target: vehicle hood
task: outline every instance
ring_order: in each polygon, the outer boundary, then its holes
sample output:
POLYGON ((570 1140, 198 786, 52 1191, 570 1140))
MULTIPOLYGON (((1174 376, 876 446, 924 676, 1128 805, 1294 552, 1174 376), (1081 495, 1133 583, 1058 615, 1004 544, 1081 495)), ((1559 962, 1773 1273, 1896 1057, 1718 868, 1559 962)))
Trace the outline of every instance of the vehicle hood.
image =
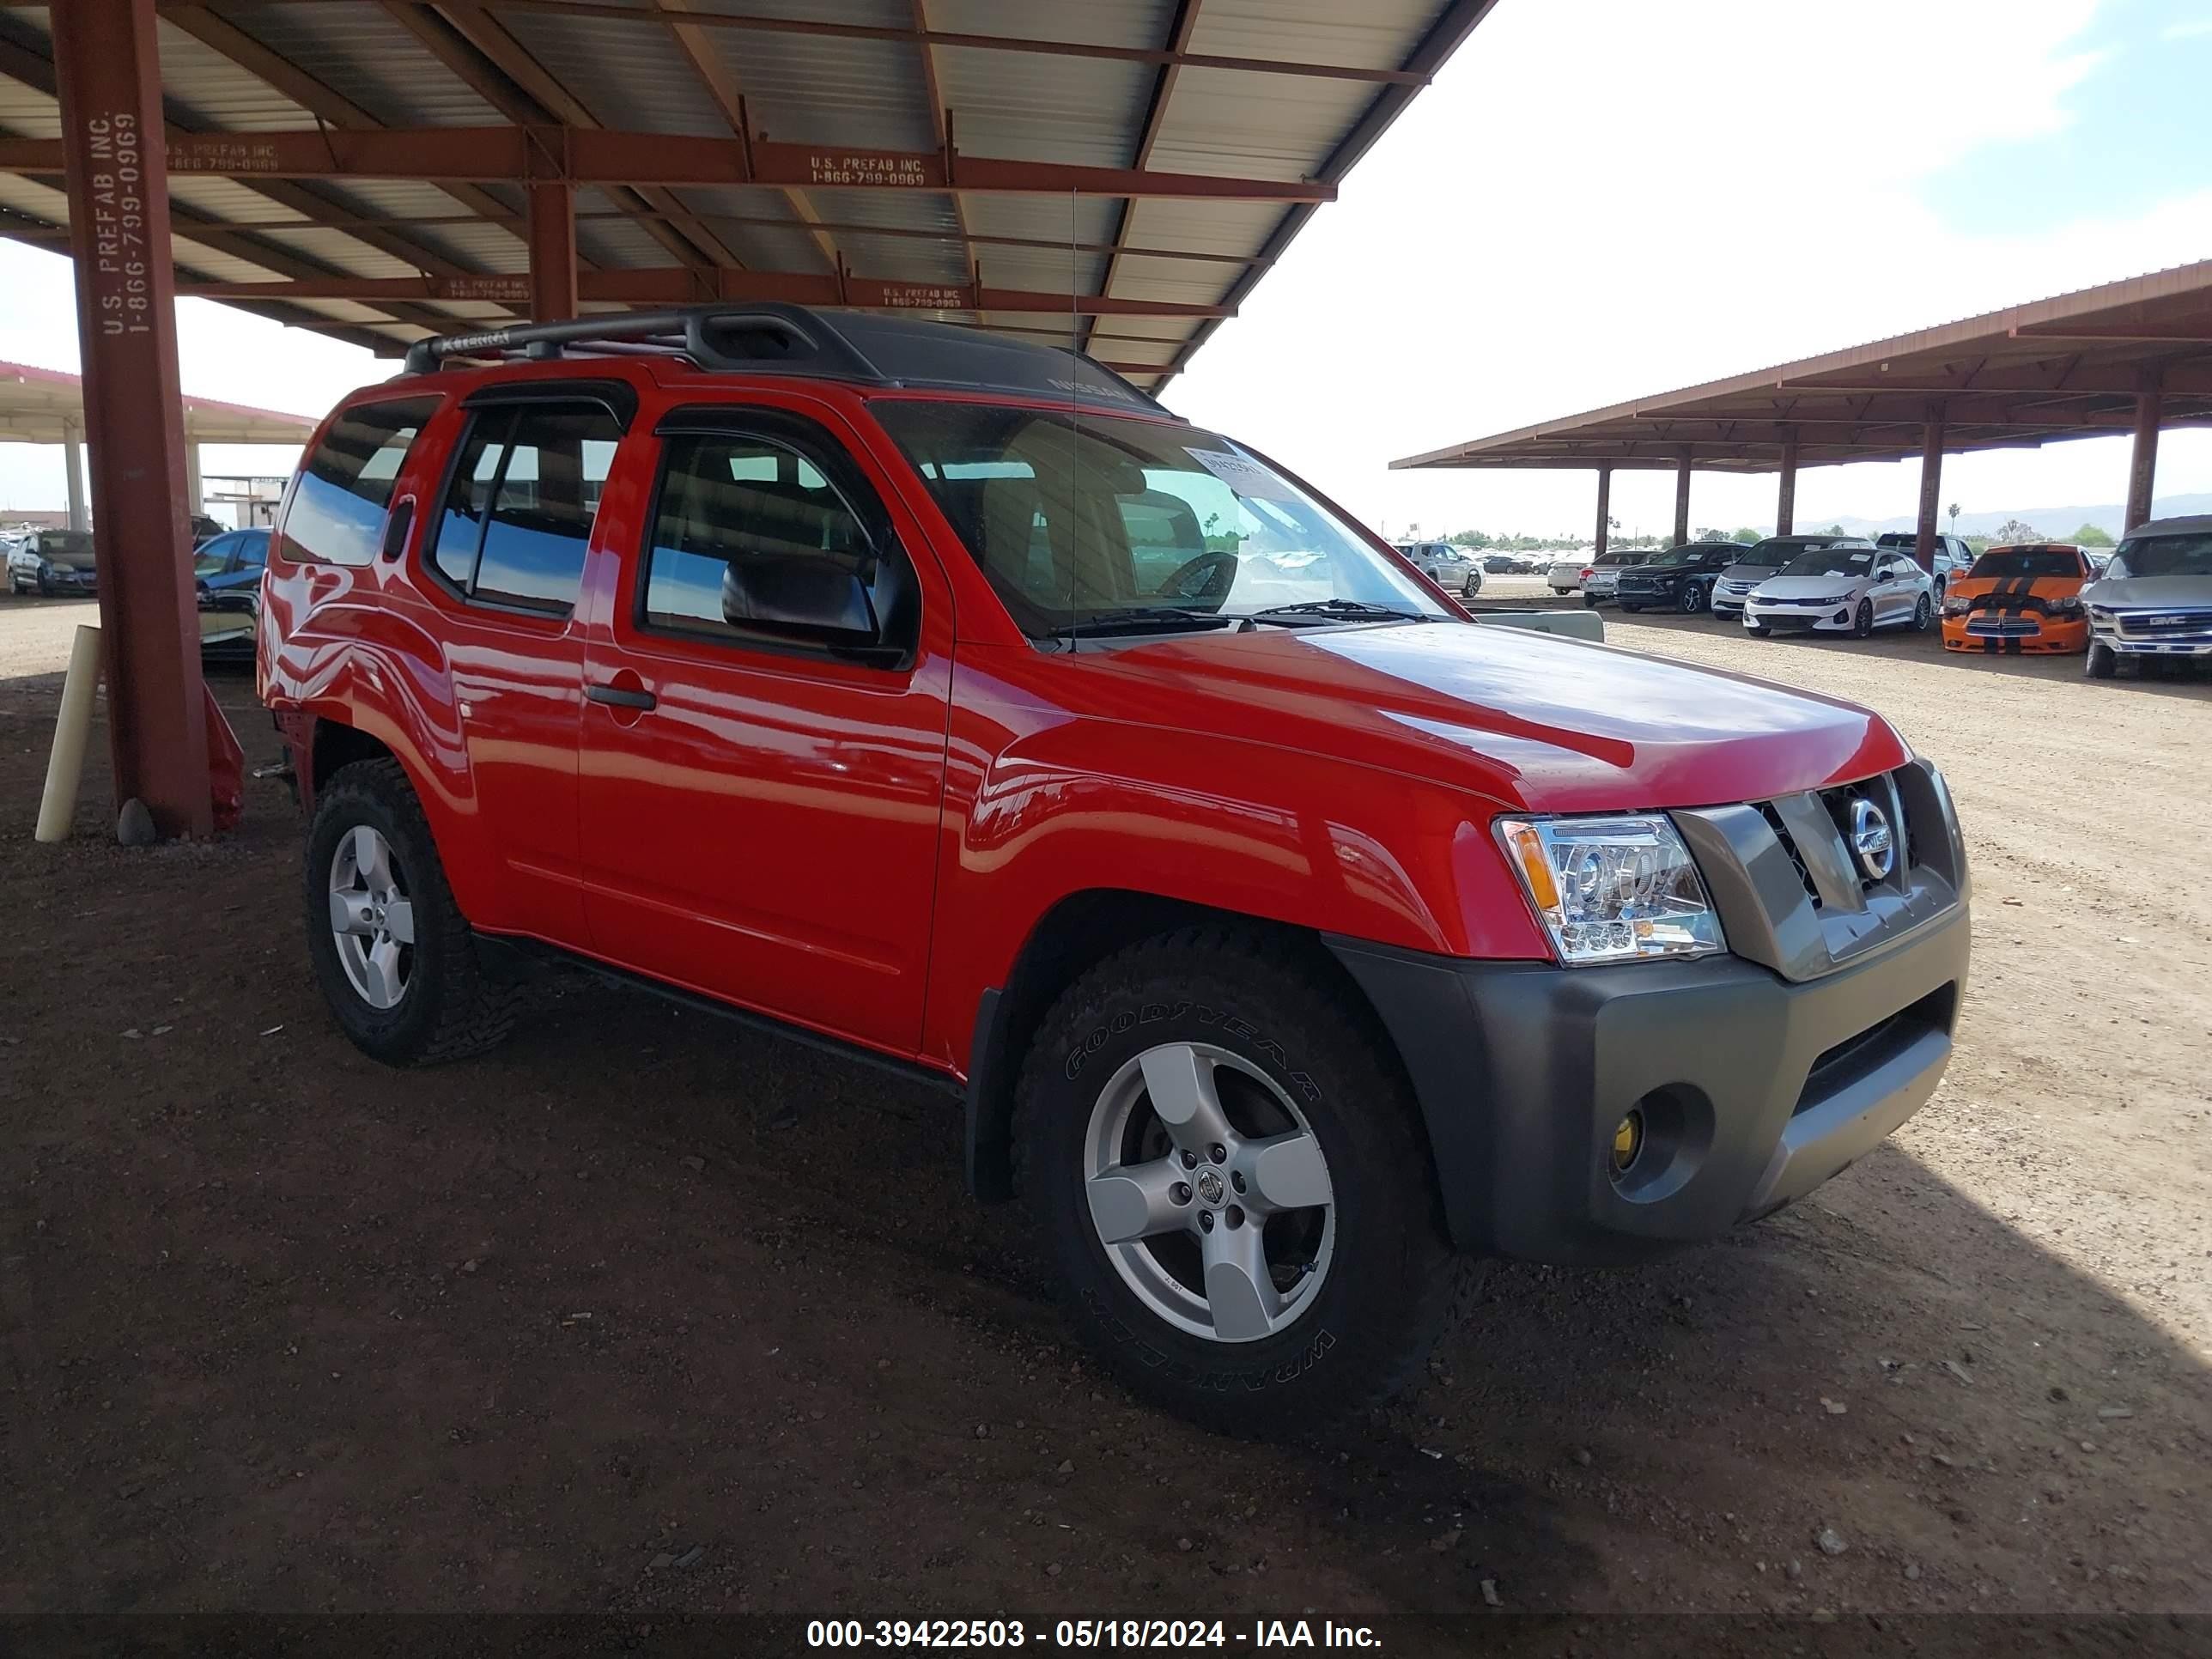
POLYGON ((1866 576, 1778 577, 1766 580, 1755 590, 1754 597, 1770 600, 1798 601, 1835 596, 1855 595, 1869 582, 1866 576))
POLYGON ((2081 591, 2085 602, 2116 608, 2143 608, 2191 607, 2212 604, 2212 575, 2173 575, 2170 576, 2110 579, 2088 582, 2081 591))
POLYGON ((1156 727, 1198 732, 1376 766, 1482 793, 1511 807, 1558 812, 1682 807, 1753 800, 1863 777, 1904 763, 1911 751, 1883 719, 1858 707, 1749 678, 1524 629, 1443 623, 1192 635, 1068 659, 1037 659, 1084 676, 1086 713, 1156 727))
POLYGON ((1772 576, 1783 567, 1779 565, 1744 562, 1728 566, 1722 574, 1722 580, 1762 582, 1772 576))

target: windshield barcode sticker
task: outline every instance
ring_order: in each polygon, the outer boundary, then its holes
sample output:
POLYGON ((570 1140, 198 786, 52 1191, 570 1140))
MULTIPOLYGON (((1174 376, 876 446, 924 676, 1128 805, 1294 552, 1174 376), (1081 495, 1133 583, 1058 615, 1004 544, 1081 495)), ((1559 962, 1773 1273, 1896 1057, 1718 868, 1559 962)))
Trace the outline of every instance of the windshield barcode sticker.
POLYGON ((1237 453, 1186 447, 1184 452, 1226 484, 1240 496, 1247 499, 1294 501, 1298 498, 1284 481, 1257 462, 1237 453))

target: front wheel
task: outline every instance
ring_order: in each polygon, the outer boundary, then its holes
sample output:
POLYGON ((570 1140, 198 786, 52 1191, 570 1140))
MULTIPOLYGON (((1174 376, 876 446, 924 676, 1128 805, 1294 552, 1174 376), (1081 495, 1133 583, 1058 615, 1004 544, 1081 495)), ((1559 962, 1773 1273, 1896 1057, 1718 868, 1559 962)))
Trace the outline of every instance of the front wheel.
POLYGON ((2088 647, 2085 659, 2085 674, 2087 678, 2100 679, 2114 678, 2118 665, 2118 653, 2107 643, 2093 640, 2088 647))
POLYGON ((380 759, 343 767, 319 793, 307 845, 304 895, 309 950, 313 969, 342 1030, 362 1051, 387 1064, 413 1066, 457 1059, 492 1047, 506 1036, 520 999, 519 988, 488 979, 477 963, 472 933, 453 900, 419 801, 397 760, 380 759))
POLYGON ((1929 596, 1923 594, 1918 598, 1913 615, 1911 625, 1915 632, 1926 633, 1930 627, 1933 620, 1933 607, 1929 596))
POLYGON ((1385 1400, 1412 1382, 1443 1323, 1458 1272, 1437 1217, 1430 1159, 1401 1075, 1376 1032, 1346 1012, 1343 999, 1258 935, 1200 928, 1158 937, 1113 957, 1074 982, 1042 1021, 1024 1068, 1018 1106, 1018 1176, 1067 1291, 1068 1313, 1085 1340, 1132 1387, 1173 1409, 1230 1431, 1299 1432, 1385 1400))
POLYGON ((1680 614, 1695 615, 1705 610, 1709 592, 1701 583, 1689 582, 1685 584, 1678 600, 1678 609, 1680 614))
POLYGON ((1768 637, 1771 630, 1765 625, 1754 623, 1746 624, 1746 630, 1751 636, 1762 638, 1768 637))
POLYGON ((1869 637, 1874 630, 1874 611, 1870 601, 1863 599, 1859 604, 1854 620, 1852 630, 1854 637, 1863 639, 1869 637))

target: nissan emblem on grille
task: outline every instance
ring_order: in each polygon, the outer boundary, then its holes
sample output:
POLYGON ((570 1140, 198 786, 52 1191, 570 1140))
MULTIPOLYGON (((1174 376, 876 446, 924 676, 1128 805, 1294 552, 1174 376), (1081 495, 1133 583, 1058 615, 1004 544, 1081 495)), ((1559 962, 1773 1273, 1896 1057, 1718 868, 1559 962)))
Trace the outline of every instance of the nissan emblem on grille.
POLYGON ((1894 866, 1894 838, 1887 815, 1869 799, 1861 798, 1853 802, 1850 812, 1850 847, 1864 876, 1874 882, 1887 878, 1894 866))

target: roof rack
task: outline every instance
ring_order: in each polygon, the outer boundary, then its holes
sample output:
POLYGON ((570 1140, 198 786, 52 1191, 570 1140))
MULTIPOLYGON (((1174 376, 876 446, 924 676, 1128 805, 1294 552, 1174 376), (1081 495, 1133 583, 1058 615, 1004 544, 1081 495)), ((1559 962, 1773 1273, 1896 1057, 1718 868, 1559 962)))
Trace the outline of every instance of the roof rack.
POLYGON ((686 359, 703 369, 815 376, 884 386, 924 386, 988 390, 1161 411, 1158 401, 1090 356, 1069 348, 1012 341, 970 327, 909 317, 853 313, 836 316, 786 302, 763 302, 617 313, 427 337, 408 347, 404 371, 415 374, 434 373, 448 357, 605 356, 664 355, 686 359))

